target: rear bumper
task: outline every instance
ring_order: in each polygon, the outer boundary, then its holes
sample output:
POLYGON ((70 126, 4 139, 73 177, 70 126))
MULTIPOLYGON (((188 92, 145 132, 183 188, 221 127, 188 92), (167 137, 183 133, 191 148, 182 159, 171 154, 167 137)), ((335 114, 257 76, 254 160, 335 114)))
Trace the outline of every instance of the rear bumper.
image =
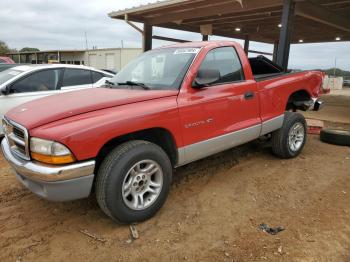
POLYGON ((316 99, 314 100, 313 98, 314 102, 312 109, 314 111, 319 111, 324 106, 324 102, 320 99, 316 99))
POLYGON ((302 110, 305 111, 311 110, 312 111, 316 111, 320 110, 323 106, 324 102, 321 99, 317 98, 311 98, 310 100, 304 101, 298 101, 294 102, 294 104, 297 108, 302 110))
POLYGON ((95 161, 88 161, 69 165, 57 166, 46 165, 36 162, 20 159, 13 154, 12 153, 6 139, 3 139, 1 145, 4 156, 16 173, 16 177, 21 183, 35 194, 43 198, 53 201, 69 201, 88 197, 91 191, 94 178, 95 161))

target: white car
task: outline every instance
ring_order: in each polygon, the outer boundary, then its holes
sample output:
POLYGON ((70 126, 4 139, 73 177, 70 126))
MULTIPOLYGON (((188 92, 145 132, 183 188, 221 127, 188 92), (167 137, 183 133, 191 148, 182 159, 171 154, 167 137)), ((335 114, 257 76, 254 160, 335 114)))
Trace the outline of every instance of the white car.
MULTIPOLYGON (((9 109, 29 101, 50 95, 87 88, 99 87, 105 84, 106 80, 110 80, 114 75, 110 73, 84 66, 74 65, 54 64, 50 65, 47 64, 43 65, 21 65, 13 67, 0 72, 0 120, 9 109)), ((0 137, 3 136, 2 126, 0 124, 0 137)))

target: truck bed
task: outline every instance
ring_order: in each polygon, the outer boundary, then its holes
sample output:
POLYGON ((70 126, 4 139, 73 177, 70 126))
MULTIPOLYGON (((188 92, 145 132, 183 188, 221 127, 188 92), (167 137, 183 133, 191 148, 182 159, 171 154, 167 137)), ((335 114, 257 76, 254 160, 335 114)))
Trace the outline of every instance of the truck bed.
POLYGON ((271 79, 277 77, 278 77, 282 76, 287 75, 292 73, 280 72, 278 73, 274 73, 260 74, 254 75, 254 79, 258 82, 265 80, 271 79))
POLYGON ((253 58, 249 58, 249 62, 255 79, 257 82, 277 77, 291 73, 289 72, 285 72, 282 67, 279 66, 279 65, 265 57, 263 55, 253 58))

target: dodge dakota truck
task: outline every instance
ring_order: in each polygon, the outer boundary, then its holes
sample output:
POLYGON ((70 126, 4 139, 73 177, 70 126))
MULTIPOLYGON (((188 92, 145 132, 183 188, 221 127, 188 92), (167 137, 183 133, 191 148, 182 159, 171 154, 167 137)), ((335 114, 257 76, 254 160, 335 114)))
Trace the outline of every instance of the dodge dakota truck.
POLYGON ((165 202, 170 189, 173 168, 181 166, 264 136, 270 139, 273 153, 280 158, 292 158, 299 155, 305 144, 307 134, 305 119, 297 110, 318 110, 322 103, 319 98, 323 77, 322 72, 312 71, 294 73, 280 71, 277 66, 260 57, 249 60, 240 45, 234 42, 215 41, 178 44, 149 51, 134 60, 101 88, 84 90, 60 94, 29 102, 11 110, 2 118, 5 135, 1 145, 4 156, 13 168, 18 179, 23 185, 39 196, 52 201, 69 201, 88 197, 93 191, 102 210, 116 222, 131 223, 145 220, 156 214, 165 202))

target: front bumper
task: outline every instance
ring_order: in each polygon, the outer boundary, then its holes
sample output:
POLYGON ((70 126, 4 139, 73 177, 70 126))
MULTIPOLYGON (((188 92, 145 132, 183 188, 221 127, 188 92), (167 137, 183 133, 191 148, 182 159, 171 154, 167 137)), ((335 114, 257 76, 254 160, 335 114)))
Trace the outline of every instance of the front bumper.
POLYGON ((27 188, 40 197, 53 201, 69 201, 88 197, 91 191, 94 177, 95 160, 67 165, 58 166, 48 165, 36 162, 20 159, 13 154, 12 153, 6 138, 2 140, 1 146, 4 157, 15 171, 17 179, 27 188))

